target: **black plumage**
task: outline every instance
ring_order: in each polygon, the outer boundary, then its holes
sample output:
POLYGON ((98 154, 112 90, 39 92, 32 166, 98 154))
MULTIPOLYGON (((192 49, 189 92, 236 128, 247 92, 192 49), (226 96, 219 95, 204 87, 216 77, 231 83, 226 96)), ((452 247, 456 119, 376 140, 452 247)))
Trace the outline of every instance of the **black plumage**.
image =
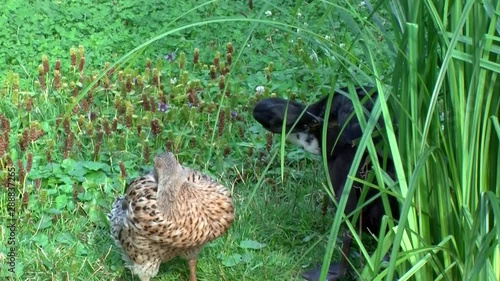
POLYGON ((269 98, 261 101, 257 104, 253 111, 254 118, 268 130, 273 133, 281 133, 283 124, 285 111, 287 111, 287 117, 285 123, 285 127, 288 129, 292 127, 296 121, 297 123, 294 128, 294 131, 303 131, 308 130, 309 127, 313 125, 317 125, 323 120, 315 114, 311 113, 317 111, 316 107, 305 111, 306 106, 293 100, 287 100, 280 98, 269 98), (298 117, 302 117, 298 121, 297 120, 298 117))
MULTIPOLYGON (((254 118, 265 128, 270 132, 280 134, 284 124, 285 132, 289 133, 287 140, 291 142, 302 146, 306 151, 316 154, 321 154, 322 143, 323 139, 322 135, 324 123, 328 118, 326 137, 326 154, 330 180, 338 201, 341 194, 357 149, 354 141, 362 136, 362 131, 358 120, 354 112, 354 106, 347 94, 347 88, 336 91, 331 100, 331 105, 328 117, 326 113, 329 95, 323 97, 315 103, 308 105, 280 98, 268 98, 257 103, 253 111, 254 118)), ((385 213, 382 201, 380 196, 362 209, 360 218, 357 222, 361 225, 363 230, 378 234, 380 229, 381 219, 385 213)), ((344 255, 339 264, 335 263, 331 264, 327 280, 337 280, 343 277, 348 264, 344 257, 348 256, 352 239, 348 233, 344 231, 343 248, 344 255)), ((377 94, 369 87, 356 88, 358 99, 362 102, 367 116, 372 110, 377 94)), ((345 210, 346 215, 350 213, 356 208, 362 189, 353 187, 350 192, 345 210)), ((363 178, 370 166, 368 154, 364 154, 357 176, 363 178)), ((399 219, 399 206, 395 197, 388 196, 392 217, 399 219)), ((302 274, 306 280, 318 280, 321 268, 319 267, 302 274)), ((365 200, 375 196, 380 192, 370 189, 365 200)), ((386 171, 389 175, 393 174, 392 162, 388 161, 386 171)), ((378 160, 382 163, 382 157, 378 160)))

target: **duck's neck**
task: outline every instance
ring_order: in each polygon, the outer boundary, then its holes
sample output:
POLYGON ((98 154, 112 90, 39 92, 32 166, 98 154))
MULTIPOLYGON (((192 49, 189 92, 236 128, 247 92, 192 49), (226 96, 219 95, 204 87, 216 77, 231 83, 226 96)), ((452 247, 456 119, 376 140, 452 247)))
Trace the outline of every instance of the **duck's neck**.
POLYGON ((168 179, 163 179, 158 182, 157 203, 159 208, 165 211, 167 211, 171 209, 173 205, 175 205, 176 200, 184 182, 185 182, 184 177, 179 176, 174 178, 168 179))

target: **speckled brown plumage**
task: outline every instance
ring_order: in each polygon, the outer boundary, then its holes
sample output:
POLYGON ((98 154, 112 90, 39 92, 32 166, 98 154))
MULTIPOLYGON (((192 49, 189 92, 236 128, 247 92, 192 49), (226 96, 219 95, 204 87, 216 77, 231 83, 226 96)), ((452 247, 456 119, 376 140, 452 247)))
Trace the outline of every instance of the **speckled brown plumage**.
POLYGON ((153 172, 137 178, 130 183, 124 196, 115 200, 108 216, 111 226, 111 234, 116 244, 122 251, 123 258, 129 268, 143 281, 149 280, 157 274, 161 263, 179 256, 188 260, 190 271, 190 281, 196 280, 195 268, 197 255, 204 244, 221 236, 230 226, 234 218, 234 210, 230 192, 224 187, 205 175, 189 168, 182 167, 171 153, 165 153, 155 157, 153 172))

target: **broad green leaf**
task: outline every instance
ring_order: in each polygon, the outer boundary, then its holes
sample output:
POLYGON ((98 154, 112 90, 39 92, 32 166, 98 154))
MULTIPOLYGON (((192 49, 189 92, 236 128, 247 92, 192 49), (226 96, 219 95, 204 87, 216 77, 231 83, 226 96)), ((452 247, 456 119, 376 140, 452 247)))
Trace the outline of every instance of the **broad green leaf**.
MULTIPOLYGON (((85 177, 86 181, 91 182, 95 184, 101 184, 105 182, 107 178, 107 175, 102 171, 93 171, 95 172, 90 172, 85 175, 85 177)), ((84 183, 85 185, 85 182, 84 183)))
POLYGON ((59 243, 69 245, 73 245, 77 240, 75 236, 73 234, 65 232, 60 232, 62 233, 59 233, 54 236, 54 240, 58 242, 59 243))
POLYGON ((61 210, 65 208, 68 204, 68 201, 71 199, 66 195, 62 194, 62 195, 57 196, 55 200, 56 206, 56 208, 61 210))
POLYGON ((83 167, 84 167, 90 170, 94 171, 103 170, 107 167, 109 167, 109 166, 103 163, 98 162, 94 162, 86 161, 84 162, 83 163, 83 167))
POLYGON ((48 236, 46 234, 42 233, 38 233, 32 237, 31 240, 35 242, 39 247, 43 247, 47 245, 49 241, 48 240, 48 236))
POLYGON ((243 258, 242 255, 238 254, 232 254, 222 259, 222 264, 227 267, 232 267, 243 262, 243 258))
POLYGON ((265 247, 266 245, 262 243, 252 240, 244 240, 240 242, 240 246, 241 248, 250 249, 261 249, 265 247))
POLYGON ((40 229, 44 229, 48 228, 52 226, 52 216, 42 215, 40 219, 37 224, 37 228, 40 229))

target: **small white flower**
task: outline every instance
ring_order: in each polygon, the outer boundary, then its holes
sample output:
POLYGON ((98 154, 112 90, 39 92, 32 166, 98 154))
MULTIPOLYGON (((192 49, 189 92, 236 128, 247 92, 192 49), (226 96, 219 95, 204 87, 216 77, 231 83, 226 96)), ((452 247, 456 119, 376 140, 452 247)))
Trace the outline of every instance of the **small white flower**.
POLYGON ((260 85, 261 86, 257 86, 255 90, 256 92, 256 94, 260 94, 264 92, 265 89, 264 86, 260 85))
POLYGON ((341 48, 345 48, 345 43, 340 43, 339 46, 341 48))
POLYGON ((297 14, 297 18, 298 16, 299 18, 303 16, 302 15, 299 11, 297 14))
POLYGON ((266 16, 268 17, 272 16, 272 12, 269 10, 268 9, 265 13, 266 16))
POLYGON ((366 6, 366 2, 365 1, 361 1, 359 5, 358 4, 358 8, 360 8, 366 6))
POLYGON ((324 36, 325 40, 331 41, 330 40, 332 39, 331 36, 327 35, 324 36))
POLYGON ((170 80, 170 84, 176 84, 177 80, 177 78, 173 77, 175 78, 171 78, 170 80))
POLYGON ((304 22, 304 26, 308 26, 308 23, 306 22, 304 22))

